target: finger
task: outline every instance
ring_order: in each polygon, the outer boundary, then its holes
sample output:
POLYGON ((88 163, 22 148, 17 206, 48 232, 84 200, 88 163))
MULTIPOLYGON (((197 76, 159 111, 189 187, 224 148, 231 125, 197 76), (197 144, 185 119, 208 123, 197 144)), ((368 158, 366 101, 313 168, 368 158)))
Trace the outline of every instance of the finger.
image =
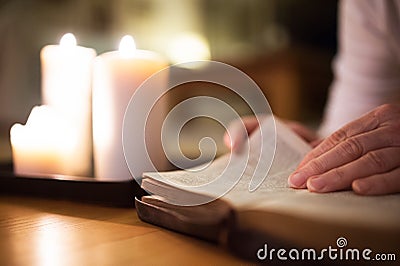
POLYGON ((371 151, 387 147, 400 147, 400 137, 397 133, 394 137, 393 133, 385 128, 378 128, 367 133, 361 134, 347 139, 332 149, 323 154, 318 157, 311 160, 304 165, 298 167, 295 171, 289 178, 289 184, 293 187, 304 188, 304 185, 309 177, 322 174, 330 170, 346 164, 359 158, 368 152, 371 151))
POLYGON ((357 160, 337 168, 335 168, 323 174, 311 177, 307 181, 307 188, 313 192, 328 192, 346 189, 350 188, 353 181, 357 179, 377 174, 388 172, 400 165, 400 147, 394 147, 392 148, 386 148, 369 152, 357 160))
POLYGON ((225 145, 233 150, 236 150, 244 141, 255 129, 259 127, 259 118, 258 120, 256 116, 246 116, 239 119, 235 120, 229 125, 227 130, 224 135, 224 141, 225 145), (243 127, 244 124, 244 129, 243 127))
POLYGON ((223 138, 223 139, 225 146, 231 149, 232 149, 232 144, 230 135, 226 132, 225 131, 223 138))
POLYGON ((299 165, 300 167, 305 164, 310 160, 322 154, 336 146, 338 144, 346 139, 359 134, 376 129, 380 126, 385 126, 392 121, 397 122, 398 118, 398 113, 400 113, 400 109, 399 105, 385 104, 373 110, 359 118, 347 124, 343 127, 328 137, 315 149, 305 157, 299 165))
POLYGON ((311 142, 310 141, 310 146, 313 148, 317 147, 320 143, 323 143, 321 142, 325 139, 318 139, 316 140, 315 140, 311 142))
POLYGON ((290 128, 298 135, 306 141, 309 142, 315 141, 318 137, 316 133, 308 128, 297 122, 293 121, 285 121, 286 125, 290 128))
POLYGON ((382 195, 387 194, 396 193, 400 192, 400 167, 399 167, 387 173, 375 175, 353 181, 352 185, 352 189, 353 189, 355 193, 362 195, 382 195))
POLYGON ((368 113, 368 114, 346 125, 332 134, 328 137, 314 149, 304 157, 303 161, 299 164, 299 168, 306 164, 311 160, 330 150, 343 141, 349 138, 365 132, 370 131, 376 129, 379 125, 379 121, 376 116, 372 113, 368 113))

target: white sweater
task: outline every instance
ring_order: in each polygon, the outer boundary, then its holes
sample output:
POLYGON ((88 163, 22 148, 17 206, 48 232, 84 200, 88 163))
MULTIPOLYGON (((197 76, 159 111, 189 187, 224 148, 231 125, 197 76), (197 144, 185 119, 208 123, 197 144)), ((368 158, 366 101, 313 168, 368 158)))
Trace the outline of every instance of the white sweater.
POLYGON ((332 84, 325 112, 324 119, 319 132, 321 136, 326 136, 342 126, 374 108, 385 103, 400 102, 400 1, 392 0, 348 0, 340 2, 339 35, 339 50, 333 65, 335 78, 332 84))

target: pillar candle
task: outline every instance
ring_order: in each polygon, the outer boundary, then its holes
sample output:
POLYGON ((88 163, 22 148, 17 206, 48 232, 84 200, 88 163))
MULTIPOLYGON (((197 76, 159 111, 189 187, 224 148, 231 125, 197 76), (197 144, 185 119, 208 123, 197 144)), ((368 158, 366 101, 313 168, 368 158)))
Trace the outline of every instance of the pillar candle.
MULTIPOLYGON (((125 161, 122 143, 122 130, 124 114, 131 97, 140 84, 153 74, 166 67, 167 64, 160 56, 153 52, 136 49, 134 41, 131 36, 126 36, 121 39, 119 50, 105 53, 96 58, 94 68, 93 93, 93 130, 94 152, 94 164, 95 176, 98 178, 126 180, 132 177, 125 161)), ((167 86, 167 76, 164 80, 160 80, 160 87, 155 89, 161 89, 167 86)), ((147 156, 146 154, 138 155, 136 164, 140 167, 141 163, 141 157, 147 156)), ((165 166, 165 162, 160 162, 164 156, 155 163, 160 165, 165 166)), ((158 134, 154 139, 162 139, 158 134)), ((145 115, 138 110, 138 115, 145 115)), ((142 127, 133 130, 144 130, 142 127)), ((159 128, 152 130, 157 133, 159 128)), ((153 131, 149 128, 148 133, 153 131)), ((151 169, 140 169, 144 171, 151 169)), ((157 148, 161 148, 159 144, 157 148)))
POLYGON ((37 106, 32 109, 26 125, 16 124, 11 128, 10 135, 14 168, 15 173, 21 175, 39 175, 54 174, 77 175, 83 167, 84 162, 77 160, 75 153, 79 145, 77 136, 74 136, 75 132, 69 123, 69 120, 63 118, 56 110, 49 106, 37 106))
POLYGON ((68 119, 75 136, 79 144, 74 151, 76 163, 78 161, 81 168, 76 174, 86 176, 91 174, 92 148, 91 115, 91 84, 93 61, 97 53, 92 49, 76 45, 76 38, 70 33, 64 35, 60 41, 60 45, 47 45, 41 51, 42 81, 42 91, 43 103, 52 107, 66 119, 68 119))

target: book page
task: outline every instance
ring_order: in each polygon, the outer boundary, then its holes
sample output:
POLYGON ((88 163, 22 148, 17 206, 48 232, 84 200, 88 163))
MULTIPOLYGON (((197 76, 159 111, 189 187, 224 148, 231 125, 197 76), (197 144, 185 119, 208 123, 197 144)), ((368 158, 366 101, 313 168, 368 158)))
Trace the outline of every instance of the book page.
MULTIPOLYGON (((228 154, 217 159, 209 165, 203 165, 196 168, 185 171, 175 171, 160 173, 145 173, 144 176, 163 183, 162 189, 157 190, 155 183, 148 180, 143 181, 142 187, 150 192, 158 194, 163 193, 169 199, 171 204, 177 204, 177 202, 173 202, 172 198, 176 199, 180 196, 170 195, 164 191, 167 187, 171 188, 176 187, 183 190, 212 197, 214 199, 226 195, 226 197, 233 193, 240 193, 239 197, 235 196, 238 204, 248 201, 246 194, 240 191, 249 192, 267 186, 271 188, 286 187, 286 179, 289 173, 293 171, 306 153, 310 150, 310 147, 294 133, 279 121, 276 121, 277 136, 275 133, 275 123, 272 117, 268 117, 261 123, 262 130, 258 130, 252 134, 248 142, 243 144, 238 151, 228 154), (264 179, 270 179, 271 176, 279 176, 283 178, 273 178, 275 184, 265 183, 264 179)), ((180 192, 182 199, 187 199, 187 193, 180 192)), ((198 204, 207 203, 205 202, 199 202, 198 204)), ((190 202, 186 205, 191 205, 190 202)))

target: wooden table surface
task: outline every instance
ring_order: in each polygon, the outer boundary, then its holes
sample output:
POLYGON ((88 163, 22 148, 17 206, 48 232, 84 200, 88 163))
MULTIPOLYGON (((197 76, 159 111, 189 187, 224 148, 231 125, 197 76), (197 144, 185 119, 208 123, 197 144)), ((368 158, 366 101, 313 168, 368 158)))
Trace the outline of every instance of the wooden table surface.
POLYGON ((0 200, 0 265, 172 265, 204 265, 236 265, 246 263, 230 254, 219 246, 156 227, 140 221, 134 209, 114 208, 55 200, 7 196, 1 195, 0 200))

